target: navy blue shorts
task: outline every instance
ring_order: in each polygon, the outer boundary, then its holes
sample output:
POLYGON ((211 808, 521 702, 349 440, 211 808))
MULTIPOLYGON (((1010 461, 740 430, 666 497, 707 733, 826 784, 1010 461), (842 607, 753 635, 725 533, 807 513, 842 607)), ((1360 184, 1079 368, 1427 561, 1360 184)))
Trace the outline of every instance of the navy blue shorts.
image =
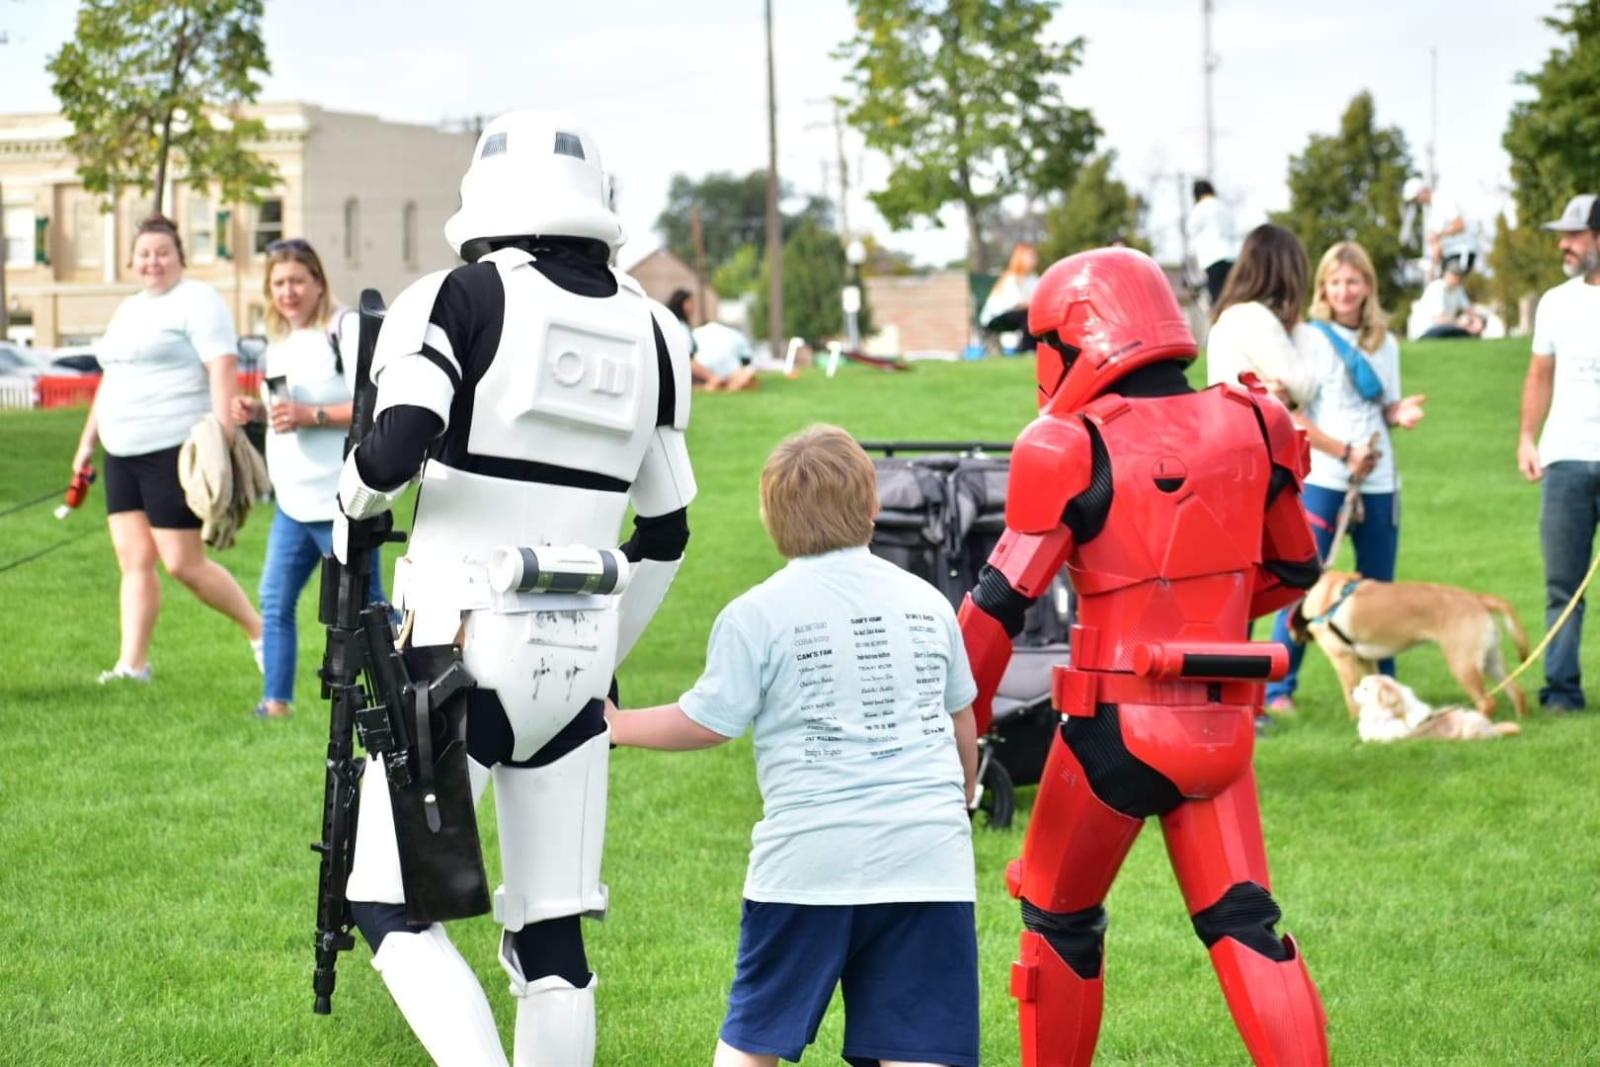
POLYGON ((874 1067, 883 1059, 977 1067, 979 1048, 977 956, 974 909, 971 903, 903 903, 831 906, 744 901, 739 952, 721 1039, 738 1050, 797 1062, 815 1036, 836 984, 842 984, 845 1018, 843 1057, 854 1067, 874 1067))

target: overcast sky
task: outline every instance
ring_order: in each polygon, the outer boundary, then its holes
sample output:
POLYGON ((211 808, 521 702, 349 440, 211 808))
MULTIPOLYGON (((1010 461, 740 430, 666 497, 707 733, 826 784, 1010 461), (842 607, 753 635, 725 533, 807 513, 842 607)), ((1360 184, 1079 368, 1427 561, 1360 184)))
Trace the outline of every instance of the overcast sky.
MULTIPOLYGON (((587 121, 618 181, 630 240, 621 258, 628 263, 659 243, 652 229, 672 173, 760 169, 767 161, 761 0, 614 0, 599 6, 486 0, 346 4, 317 0, 268 0, 264 27, 273 68, 261 99, 302 101, 424 124, 527 106, 563 109, 587 121)), ((1508 159, 1499 144, 1511 105, 1529 94, 1512 83, 1516 72, 1535 70, 1559 40, 1542 22, 1554 0, 1514 0, 1486 9, 1447 0, 1214 0, 1216 183, 1246 228, 1285 203, 1287 162, 1313 132, 1331 132, 1350 97, 1364 88, 1374 93, 1381 124, 1401 126, 1421 169, 1430 137, 1430 47, 1438 56, 1437 164, 1442 182, 1486 227, 1506 201, 1508 159)), ((1051 32, 1087 39, 1083 65, 1065 84, 1069 100, 1091 109, 1119 157, 1119 174, 1151 202, 1150 228, 1161 253, 1176 252, 1177 185, 1172 175, 1195 176, 1203 167, 1201 0, 1128 0, 1115 4, 1063 0, 1051 32)), ((843 88, 843 66, 828 55, 853 29, 845 0, 773 0, 779 112, 780 171, 804 192, 820 191, 836 153, 828 99, 843 88)), ((76 5, 66 0, 0 0, 0 111, 53 110, 44 62, 71 33, 76 5)), ((852 174, 865 179, 852 193, 849 218, 929 263, 961 256, 965 240, 960 215, 951 211, 944 227, 891 236, 863 197, 887 167, 847 134, 846 157, 852 174)))

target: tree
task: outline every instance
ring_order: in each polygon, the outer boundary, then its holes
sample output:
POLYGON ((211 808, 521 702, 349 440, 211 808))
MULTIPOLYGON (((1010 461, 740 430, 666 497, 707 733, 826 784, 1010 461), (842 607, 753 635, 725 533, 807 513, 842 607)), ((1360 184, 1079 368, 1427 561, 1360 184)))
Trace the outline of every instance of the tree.
MULTIPOLYGON (((693 267, 695 261, 691 229, 692 210, 699 206, 707 270, 716 271, 745 245, 753 245, 759 255, 765 255, 765 194, 766 172, 763 168, 741 176, 726 172, 714 172, 697 180, 680 173, 673 176, 669 185, 667 205, 656 221, 656 229, 671 252, 693 267)), ((783 229, 786 236, 804 219, 827 220, 832 208, 826 200, 812 196, 798 214, 783 216, 783 229)), ((787 197, 790 190, 784 189, 780 194, 787 197)))
POLYGON ((712 287, 719 296, 735 298, 753 294, 761 282, 762 272, 762 258, 756 244, 746 244, 741 246, 714 271, 711 280, 712 287))
MULTIPOLYGON (((783 328, 785 337, 801 336, 814 345, 841 332, 844 326, 841 292, 847 283, 847 265, 843 246, 838 236, 814 220, 807 219, 799 223, 792 236, 786 239, 783 250, 783 328)), ((770 267, 763 265, 749 320, 760 330, 768 321, 767 305, 770 288, 770 267)), ((864 335, 871 331, 870 315, 864 295, 859 327, 864 335)), ((774 344, 774 352, 781 352, 781 344, 774 344)))
POLYGON ((82 0, 74 36, 48 62, 55 93, 74 129, 66 143, 77 158, 84 188, 110 199, 118 186, 134 186, 145 192, 154 189, 153 211, 161 212, 169 165, 192 183, 218 183, 226 201, 252 200, 276 182, 276 171, 244 146, 265 134, 263 123, 241 116, 241 107, 254 101, 261 88, 255 78, 270 70, 260 32, 262 0, 82 0))
POLYGON ((1143 221, 1147 207, 1142 198, 1130 192, 1126 185, 1112 175, 1116 152, 1109 150, 1090 161, 1083 167, 1063 200, 1048 213, 1046 220, 1046 237, 1040 247, 1040 263, 1047 264, 1081 250, 1105 246, 1118 239, 1147 253, 1151 247, 1142 234, 1143 221))
POLYGON ((1053 0, 853 0, 858 31, 835 52, 852 65, 848 78, 856 94, 847 117, 870 147, 886 153, 892 168, 885 187, 870 197, 890 225, 899 228, 920 217, 935 221, 943 206, 958 202, 966 212, 970 269, 986 271, 989 261, 983 238, 983 209, 1016 192, 1040 196, 1066 189, 1101 133, 1088 110, 1069 106, 1063 98, 1060 81, 1081 63, 1082 37, 1058 43, 1048 39, 1047 26, 1057 5, 1053 0))
POLYGON ((1288 180, 1291 203, 1287 211, 1274 214, 1273 221, 1294 231, 1305 246, 1313 266, 1330 245, 1343 241, 1358 241, 1372 258, 1378 277, 1380 297, 1385 307, 1395 308, 1402 293, 1397 273, 1403 258, 1400 241, 1401 190, 1412 164, 1404 133, 1397 127, 1377 128, 1372 95, 1364 91, 1353 98, 1343 114, 1338 132, 1330 136, 1313 135, 1303 155, 1291 157, 1288 180))
POLYGON ((1534 88, 1536 97, 1513 107, 1502 142, 1510 157, 1518 225, 1499 227, 1491 261, 1496 273, 1494 290, 1508 311, 1523 296, 1554 285, 1562 276, 1552 236, 1537 229, 1540 223, 1557 216, 1573 193, 1600 190, 1600 0, 1567 0, 1544 22, 1563 36, 1565 48, 1552 50, 1539 72, 1518 74, 1517 83, 1534 88))

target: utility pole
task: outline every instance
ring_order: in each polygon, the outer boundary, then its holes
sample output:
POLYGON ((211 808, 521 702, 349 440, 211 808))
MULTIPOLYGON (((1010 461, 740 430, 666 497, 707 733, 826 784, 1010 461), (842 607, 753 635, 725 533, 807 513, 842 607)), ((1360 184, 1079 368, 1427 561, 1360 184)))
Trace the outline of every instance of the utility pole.
POLYGON ((704 297, 705 287, 705 257, 701 208, 696 204, 691 207, 691 243, 695 261, 694 270, 696 279, 695 316, 701 323, 691 323, 691 327, 706 322, 706 306, 704 297))
POLYGON ((1202 58, 1204 111, 1203 122, 1205 177, 1215 182, 1215 140, 1213 98, 1213 73, 1219 61, 1212 50, 1211 23, 1213 0, 1202 0, 1202 40, 1203 54, 1202 58))
POLYGON ((768 332, 771 351, 774 358, 783 340, 782 231, 778 205, 779 197, 779 181, 776 132, 775 73, 773 54, 772 19, 772 0, 765 0, 765 21, 767 65, 769 157, 766 193, 766 229, 770 279, 768 332))
POLYGON ((839 186, 839 217, 842 243, 848 246, 850 239, 850 231, 847 206, 849 182, 844 146, 844 122, 842 110, 835 99, 833 113, 839 186))
POLYGON ((1436 167, 1437 112, 1438 99, 1437 88, 1437 47, 1433 45, 1430 49, 1430 115, 1429 138, 1427 148, 1427 179, 1430 189, 1437 185, 1438 177, 1436 167))

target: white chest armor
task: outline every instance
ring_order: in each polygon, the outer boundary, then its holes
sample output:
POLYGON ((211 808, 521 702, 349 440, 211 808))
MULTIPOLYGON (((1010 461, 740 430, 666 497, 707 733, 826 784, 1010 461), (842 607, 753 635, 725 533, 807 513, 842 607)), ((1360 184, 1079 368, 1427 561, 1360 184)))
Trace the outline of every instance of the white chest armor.
POLYGON ((636 478, 656 424, 660 372, 650 308, 636 281, 617 272, 618 292, 609 298, 582 297, 564 291, 531 266, 527 252, 505 248, 484 258, 498 267, 504 287, 504 315, 499 344, 488 368, 475 387, 470 427, 450 425, 448 435, 467 434, 467 449, 474 457, 556 467, 609 479, 614 491, 452 469, 433 459, 425 465, 416 518, 406 555, 413 564, 483 563, 492 549, 502 545, 574 545, 615 548, 628 500, 626 489, 636 478))
POLYGON ((581 469, 632 482, 655 424, 658 366, 650 309, 636 281, 618 273, 618 292, 609 298, 582 297, 564 291, 531 266, 531 256, 517 249, 504 249, 484 258, 498 267, 505 289, 505 310, 498 352, 477 386, 468 444, 474 454, 581 469))

